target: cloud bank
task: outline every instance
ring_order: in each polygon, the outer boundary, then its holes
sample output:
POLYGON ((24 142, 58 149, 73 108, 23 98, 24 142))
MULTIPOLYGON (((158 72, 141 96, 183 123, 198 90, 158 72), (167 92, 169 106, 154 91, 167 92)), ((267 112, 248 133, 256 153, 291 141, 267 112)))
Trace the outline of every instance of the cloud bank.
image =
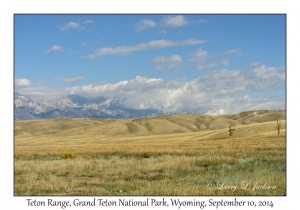
MULTIPOLYGON (((131 108, 143 109, 150 108, 161 110, 166 113, 181 112, 192 112, 196 110, 205 113, 205 111, 211 108, 215 110, 215 114, 227 114, 256 109, 281 109, 285 108, 285 98, 279 97, 276 93, 285 83, 285 67, 276 68, 274 67, 267 67, 262 65, 250 71, 229 70, 215 71, 208 72, 203 76, 187 82, 183 79, 173 80, 165 80, 158 78, 148 78, 137 76, 135 79, 123 81, 111 84, 105 83, 76 86, 60 89, 54 89, 44 86, 31 86, 29 81, 25 79, 15 79, 15 91, 28 96, 35 100, 43 98, 55 100, 64 95, 74 94, 86 97, 97 97, 102 96, 108 98, 112 98, 117 97, 123 99, 126 105, 131 108)), ((172 60, 172 57, 164 58, 163 57, 156 60, 172 60)))

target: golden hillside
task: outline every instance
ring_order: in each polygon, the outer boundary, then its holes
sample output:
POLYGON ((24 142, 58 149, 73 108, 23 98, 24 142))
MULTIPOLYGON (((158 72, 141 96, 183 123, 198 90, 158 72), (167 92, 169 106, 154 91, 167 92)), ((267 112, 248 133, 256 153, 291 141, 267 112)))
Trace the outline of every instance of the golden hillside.
POLYGON ((18 145, 26 145, 33 141, 38 139, 43 140, 51 139, 52 142, 62 143, 66 141, 74 140, 76 144, 91 143, 96 139, 102 139, 118 137, 127 137, 129 138, 141 136, 150 136, 154 135, 188 133, 192 136, 203 136, 203 138, 220 139, 229 138, 228 133, 228 127, 231 125, 235 126, 234 137, 242 138, 247 136, 271 132, 272 134, 276 135, 276 116, 280 116, 282 123, 281 130, 285 132, 285 110, 279 111, 250 111, 232 115, 220 116, 216 116, 189 114, 181 114, 170 116, 162 116, 124 120, 116 119, 89 119, 85 118, 69 119, 51 119, 35 120, 19 121, 15 122, 15 143, 18 145))
POLYGON ((285 111, 251 111, 233 115, 216 117, 204 115, 184 114, 124 120, 108 119, 52 119, 21 121, 15 122, 14 156, 14 195, 82 195, 86 196, 107 195, 130 196, 147 195, 182 195, 224 195, 228 196, 245 195, 286 195, 286 130, 285 111), (214 183, 220 181, 225 181, 230 185, 239 185, 246 180, 250 183, 265 183, 276 188, 269 190, 262 189, 254 190, 246 190, 239 188, 234 191, 207 188, 207 183, 214 183), (281 131, 278 136, 276 127, 278 114, 281 115, 281 131), (235 130, 233 136, 229 136, 228 125, 234 125, 235 130), (74 159, 65 159, 63 154, 73 154, 74 159))

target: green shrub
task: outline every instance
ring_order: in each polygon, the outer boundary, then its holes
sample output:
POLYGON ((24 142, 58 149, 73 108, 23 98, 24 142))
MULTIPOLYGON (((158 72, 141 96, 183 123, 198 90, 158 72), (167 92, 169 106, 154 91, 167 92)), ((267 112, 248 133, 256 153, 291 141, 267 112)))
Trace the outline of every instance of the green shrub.
POLYGON ((229 136, 232 136, 233 135, 233 131, 235 131, 235 129, 230 127, 232 127, 232 125, 230 125, 229 128, 229 136))
POLYGON ((75 154, 70 152, 66 152, 61 155, 62 159, 74 159, 75 158, 75 154))

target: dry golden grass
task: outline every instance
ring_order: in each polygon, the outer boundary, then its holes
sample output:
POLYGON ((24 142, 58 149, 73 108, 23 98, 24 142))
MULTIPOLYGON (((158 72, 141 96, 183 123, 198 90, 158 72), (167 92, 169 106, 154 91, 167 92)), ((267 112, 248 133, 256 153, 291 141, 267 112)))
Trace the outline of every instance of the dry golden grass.
POLYGON ((15 149, 14 154, 15 180, 14 185, 15 195, 286 195, 286 156, 285 121, 282 120, 281 134, 277 135, 275 121, 244 125, 238 120, 208 116, 201 117, 194 115, 183 114, 172 117, 155 117, 142 119, 124 120, 68 119, 61 119, 22 121, 15 122, 15 149), (255 184, 275 186, 275 189, 252 189, 255 184), (61 155, 67 152, 75 153, 75 159, 62 159, 61 155), (236 130, 231 138, 228 134, 228 124, 234 124, 236 130), (238 186, 235 190, 221 189, 221 184, 233 186, 238 186), (251 190, 242 189, 241 184, 247 182, 251 190))

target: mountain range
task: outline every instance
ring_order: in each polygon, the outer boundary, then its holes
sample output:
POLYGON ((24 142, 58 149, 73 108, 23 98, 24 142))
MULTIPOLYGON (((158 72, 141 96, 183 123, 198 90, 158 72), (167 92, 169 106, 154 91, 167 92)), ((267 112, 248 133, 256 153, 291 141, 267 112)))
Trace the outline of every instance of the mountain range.
MULTIPOLYGON (((116 98, 106 98, 102 97, 94 98, 87 98, 77 95, 70 95, 64 96, 53 102, 48 101, 45 99, 35 102, 30 98, 17 92, 14 95, 14 120, 30 120, 35 119, 58 118, 109 118, 122 119, 141 118, 153 116, 168 115, 173 115, 179 113, 168 113, 155 109, 135 109, 127 107, 124 99, 116 98)), ((212 108, 204 109, 199 107, 188 113, 193 114, 215 115, 216 111, 212 108)), ((228 115, 227 118, 235 118, 234 115, 228 115)), ((256 115, 259 112, 251 113, 256 115)))
POLYGON ((93 98, 88 98, 82 97, 78 95, 72 95, 64 96, 60 98, 55 102, 51 102, 44 99, 37 102, 35 102, 28 97, 17 92, 14 95, 14 120, 28 120, 33 119, 56 118, 118 118, 125 119, 132 118, 145 117, 166 114, 161 111, 153 109, 135 109, 129 108, 125 106, 124 100, 118 98, 114 98, 108 99, 103 97, 93 98))

